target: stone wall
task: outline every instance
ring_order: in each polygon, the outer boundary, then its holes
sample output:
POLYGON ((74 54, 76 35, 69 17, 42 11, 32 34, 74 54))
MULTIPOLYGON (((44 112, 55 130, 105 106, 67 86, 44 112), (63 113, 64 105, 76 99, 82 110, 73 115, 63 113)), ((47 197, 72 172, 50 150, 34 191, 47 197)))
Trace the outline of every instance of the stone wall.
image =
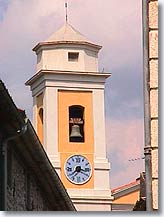
POLYGON ((7 183, 7 195, 6 206, 8 211, 27 211, 25 210, 33 211, 37 211, 50 210, 52 209, 48 206, 48 202, 44 194, 39 186, 39 182, 35 176, 35 174, 33 174, 31 169, 30 169, 25 165, 23 161, 16 152, 10 149, 8 152, 8 159, 7 163, 8 168, 7 183))
POLYGON ((149 60, 150 80, 150 103, 151 123, 151 136, 152 156, 152 187, 153 205, 153 209, 158 209, 158 1, 156 0, 150 0, 148 4, 149 14, 149 60))

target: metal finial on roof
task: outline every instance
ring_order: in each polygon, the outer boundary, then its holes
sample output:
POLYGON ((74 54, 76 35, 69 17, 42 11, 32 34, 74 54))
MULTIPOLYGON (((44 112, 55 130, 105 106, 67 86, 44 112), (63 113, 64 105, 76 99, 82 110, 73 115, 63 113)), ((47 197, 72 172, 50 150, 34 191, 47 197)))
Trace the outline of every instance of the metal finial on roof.
POLYGON ((65 0, 65 4, 66 14, 66 24, 68 20, 68 18, 67 7, 68 5, 67 0, 65 0))

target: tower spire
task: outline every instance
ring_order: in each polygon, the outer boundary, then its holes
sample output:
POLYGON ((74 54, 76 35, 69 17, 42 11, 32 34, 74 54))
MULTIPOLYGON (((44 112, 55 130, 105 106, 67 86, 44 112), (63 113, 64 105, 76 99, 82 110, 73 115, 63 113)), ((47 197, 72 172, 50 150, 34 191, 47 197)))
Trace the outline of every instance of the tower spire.
POLYGON ((68 22, 68 18, 67 7, 68 5, 67 0, 65 0, 65 4, 66 14, 66 24, 68 22))

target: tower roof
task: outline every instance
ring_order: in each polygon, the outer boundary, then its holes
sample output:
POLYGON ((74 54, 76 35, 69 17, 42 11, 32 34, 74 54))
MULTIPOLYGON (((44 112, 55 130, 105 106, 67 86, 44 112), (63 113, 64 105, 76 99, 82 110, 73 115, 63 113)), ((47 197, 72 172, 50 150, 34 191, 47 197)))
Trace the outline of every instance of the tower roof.
POLYGON ((89 40, 77 30, 69 24, 67 23, 66 22, 63 26, 54 33, 46 40, 36 45, 33 49, 35 51, 42 45, 46 45, 63 44, 83 44, 91 46, 97 48, 98 50, 101 49, 101 46, 96 44, 89 40))
POLYGON ((45 41, 45 42, 62 41, 83 41, 92 43, 92 42, 88 40, 88 39, 72 26, 70 24, 66 23, 65 22, 64 26, 63 26, 54 33, 46 40, 45 41))

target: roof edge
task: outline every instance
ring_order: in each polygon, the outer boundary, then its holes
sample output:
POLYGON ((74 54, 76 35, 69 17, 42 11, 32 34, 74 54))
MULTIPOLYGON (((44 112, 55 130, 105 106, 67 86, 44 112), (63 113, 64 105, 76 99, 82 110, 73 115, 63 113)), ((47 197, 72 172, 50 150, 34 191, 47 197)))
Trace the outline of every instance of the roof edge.
POLYGON ((29 86, 39 77, 44 74, 63 74, 67 75, 65 74, 69 75, 67 74, 74 75, 79 75, 83 76, 84 75, 93 76, 104 77, 105 79, 111 76, 112 75, 111 73, 107 73, 93 72, 77 71, 73 71, 57 70, 41 70, 39 71, 33 76, 28 80, 25 83, 26 86, 30 85, 29 86))
POLYGON ((140 180, 137 180, 128 184, 126 184, 122 186, 116 188, 112 190, 112 194, 116 194, 121 192, 126 191, 126 190, 134 187, 140 185, 140 180))
POLYGON ((98 50, 99 50, 103 47, 101 45, 97 45, 89 42, 81 41, 54 41, 52 42, 41 42, 36 45, 32 50, 36 52, 39 48, 45 46, 60 45, 64 44, 79 45, 84 45, 92 47, 98 50))

